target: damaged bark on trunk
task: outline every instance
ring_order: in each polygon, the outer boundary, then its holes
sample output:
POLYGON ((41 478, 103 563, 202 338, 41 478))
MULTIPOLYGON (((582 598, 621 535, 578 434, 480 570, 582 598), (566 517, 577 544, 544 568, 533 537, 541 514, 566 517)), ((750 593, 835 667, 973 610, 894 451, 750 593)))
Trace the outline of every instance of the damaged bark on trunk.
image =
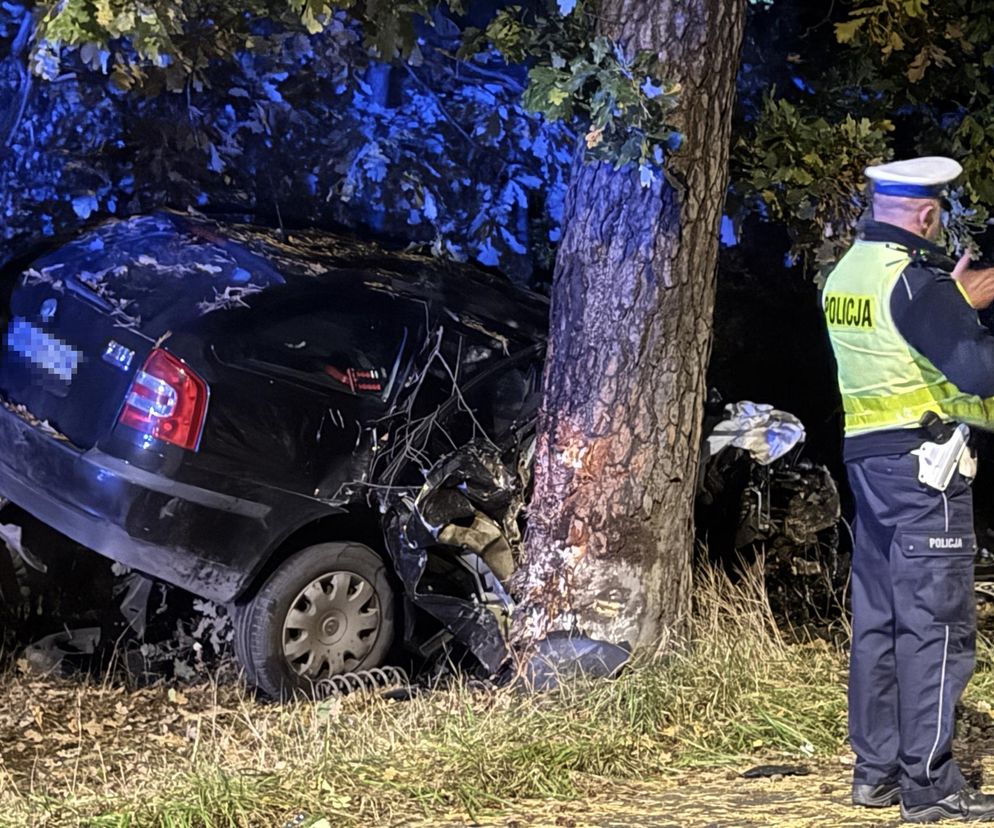
POLYGON ((606 163, 584 164, 578 150, 567 201, 553 287, 549 352, 538 434, 534 487, 524 561, 515 579, 517 639, 527 641, 553 630, 574 630, 615 642, 654 644, 667 632, 685 632, 690 610, 693 500, 699 457, 701 415, 710 347, 719 225, 725 197, 732 110, 745 7, 745 0, 602 0, 598 10, 601 31, 633 51, 646 48, 660 55, 667 78, 683 85, 673 123, 684 135, 683 147, 668 160, 669 178, 643 190, 633 170, 615 171, 606 163))

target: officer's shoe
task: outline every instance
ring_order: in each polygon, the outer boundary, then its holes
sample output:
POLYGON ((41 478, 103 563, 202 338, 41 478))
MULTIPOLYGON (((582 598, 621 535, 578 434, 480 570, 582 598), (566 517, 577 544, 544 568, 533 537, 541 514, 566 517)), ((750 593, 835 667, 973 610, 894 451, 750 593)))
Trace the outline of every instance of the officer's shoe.
POLYGON ((901 815, 905 822, 928 823, 951 820, 967 822, 994 822, 994 795, 985 794, 965 786, 963 789, 934 803, 914 806, 906 806, 901 802, 901 815))
POLYGON ((852 787, 852 805, 873 808, 880 808, 898 805, 900 798, 900 785, 896 782, 887 782, 878 784, 866 784, 854 783, 852 787))

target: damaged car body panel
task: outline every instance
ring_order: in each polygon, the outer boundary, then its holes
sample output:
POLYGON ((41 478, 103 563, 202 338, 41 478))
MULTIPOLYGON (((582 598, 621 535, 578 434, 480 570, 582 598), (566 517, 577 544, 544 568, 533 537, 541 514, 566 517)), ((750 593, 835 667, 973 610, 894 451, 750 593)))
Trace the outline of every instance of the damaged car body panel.
POLYGON ((0 364, 0 440, 7 450, 0 459, 0 493, 72 539, 128 566, 218 602, 245 602, 302 530, 326 519, 362 512, 380 523, 386 555, 409 601, 432 617, 486 665, 495 669, 504 656, 503 631, 512 605, 503 585, 514 566, 534 419, 538 404, 547 302, 483 271, 315 232, 291 233, 165 212, 104 225, 35 261, 17 277, 0 364))
MULTIPOLYGON (((393 498, 385 522, 387 547, 410 601, 441 622, 450 635, 476 657, 489 673, 496 673, 508 656, 506 640, 514 604, 503 585, 513 572, 521 537, 517 521, 524 504, 524 481, 507 466, 498 448, 479 439, 451 453, 434 466, 417 497, 393 498)), ((517 460, 518 451, 511 451, 512 459, 517 460)))

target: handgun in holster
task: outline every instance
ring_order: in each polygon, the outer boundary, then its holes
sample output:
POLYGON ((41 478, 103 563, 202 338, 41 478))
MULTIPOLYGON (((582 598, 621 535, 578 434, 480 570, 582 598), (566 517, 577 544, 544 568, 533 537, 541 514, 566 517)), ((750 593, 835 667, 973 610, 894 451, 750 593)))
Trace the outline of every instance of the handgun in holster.
POLYGON ((919 482, 941 492, 946 490, 956 470, 959 469, 964 477, 971 479, 976 475, 976 460, 968 445, 970 430, 966 424, 945 422, 934 412, 928 411, 922 417, 921 424, 930 438, 911 453, 918 456, 919 482))

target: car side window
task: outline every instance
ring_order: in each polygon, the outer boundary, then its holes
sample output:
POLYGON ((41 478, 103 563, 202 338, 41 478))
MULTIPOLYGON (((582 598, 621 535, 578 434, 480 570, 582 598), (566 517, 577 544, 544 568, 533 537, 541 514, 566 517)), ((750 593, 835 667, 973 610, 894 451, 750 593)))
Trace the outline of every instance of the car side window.
POLYGON ((410 342, 416 334, 417 322, 394 302, 366 302, 352 310, 345 301, 339 306, 301 310, 261 322, 235 346, 238 355, 227 353, 249 364, 276 369, 289 376, 327 386, 335 390, 362 396, 387 397, 397 383, 410 342))
POLYGON ((464 398, 476 421, 496 443, 504 440, 513 427, 521 424, 536 415, 541 396, 542 365, 537 359, 515 362, 498 371, 490 378, 475 384, 465 392, 464 398))
POLYGON ((459 387, 439 424, 457 446, 476 438, 486 438, 499 445, 513 429, 535 415, 540 400, 542 363, 539 353, 528 353, 505 358, 490 366, 493 370, 481 372, 459 387))

